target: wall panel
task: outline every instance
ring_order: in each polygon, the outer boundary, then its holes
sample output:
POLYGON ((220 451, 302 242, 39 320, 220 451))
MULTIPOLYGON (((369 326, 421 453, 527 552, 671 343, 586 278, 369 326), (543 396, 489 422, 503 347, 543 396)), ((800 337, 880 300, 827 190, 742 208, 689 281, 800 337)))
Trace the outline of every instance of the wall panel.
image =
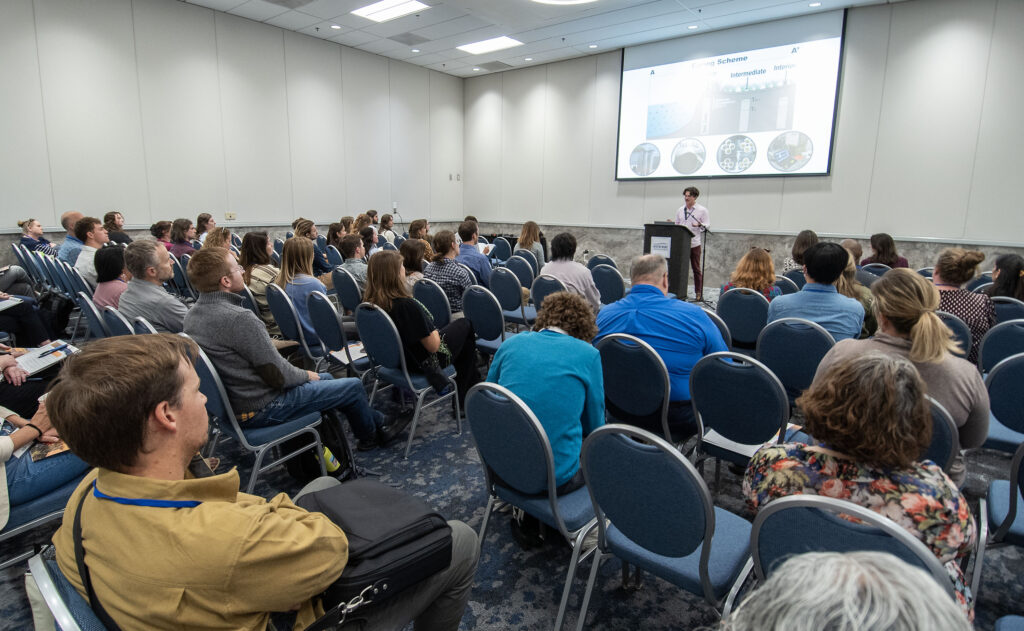
POLYGON ((469 213, 463 210, 463 145, 464 141, 463 126, 463 79, 431 71, 429 75, 430 159, 430 213, 432 217, 449 218, 460 218, 469 213))
POLYGON ((596 71, 596 56, 590 56, 548 66, 544 146, 544 193, 542 219, 546 222, 588 223, 591 200, 591 167, 595 102, 594 84, 596 71))
POLYGON ((517 72, 502 73, 502 119, 501 166, 502 178, 500 207, 503 216, 521 216, 540 221, 543 201, 544 174, 546 170, 545 155, 545 139, 547 131, 546 106, 551 88, 547 75, 547 66, 540 66, 517 72))
POLYGON ((466 214, 472 214, 482 221, 526 221, 529 217, 516 213, 505 214, 501 207, 501 190, 505 183, 502 165, 502 119, 503 99, 501 75, 490 75, 464 83, 465 97, 464 114, 465 124, 464 210, 466 214))
POLYGON ((389 60, 389 102, 391 174, 391 198, 382 205, 376 207, 382 214, 392 207, 392 202, 398 202, 401 207, 409 209, 411 216, 426 218, 432 216, 430 188, 431 159, 430 142, 430 71, 400 62, 389 60))
POLYGON ((347 193, 348 214, 353 215, 371 208, 380 209, 390 206, 391 170, 390 166, 391 140, 389 97, 388 59, 358 50, 345 48, 342 54, 342 74, 343 80, 346 171, 348 184, 347 193))

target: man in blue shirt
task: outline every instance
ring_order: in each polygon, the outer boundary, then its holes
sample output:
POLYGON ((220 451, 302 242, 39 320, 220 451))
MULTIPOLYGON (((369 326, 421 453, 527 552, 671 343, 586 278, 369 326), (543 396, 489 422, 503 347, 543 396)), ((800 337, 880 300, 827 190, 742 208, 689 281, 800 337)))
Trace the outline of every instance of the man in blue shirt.
MULTIPOLYGON (((638 337, 652 346, 662 359, 668 369, 671 389, 669 413, 669 428, 675 439, 683 439, 695 433, 697 429, 690 402, 689 377, 692 367, 707 354, 728 350, 719 330, 707 315, 699 307, 668 296, 668 273, 666 260, 659 255, 649 254, 634 259, 631 268, 632 289, 626 297, 601 309, 597 317, 598 333, 595 342, 612 333, 624 333, 638 337)), ((646 427, 659 435, 663 432, 658 419, 657 424, 646 427)))
POLYGON ((456 257, 456 261, 465 265, 472 271, 478 283, 485 287, 489 287, 489 281, 491 273, 490 260, 480 252, 477 246, 478 240, 478 226, 476 222, 471 220, 466 220, 459 225, 458 234, 461 241, 459 253, 456 257))
POLYGON ((65 240, 58 249, 57 258, 67 263, 71 266, 75 266, 79 254, 83 245, 82 241, 75 237, 74 232, 74 227, 78 220, 83 218, 83 214, 76 211, 69 211, 62 214, 61 219, 61 224, 67 232, 67 236, 65 240))
POLYGON ((817 323, 827 330, 837 342, 845 339, 856 338, 860 334, 865 314, 863 306, 855 299, 838 294, 835 284, 848 263, 850 253, 839 244, 827 242, 819 242, 806 250, 804 254, 804 272, 807 282, 799 292, 775 298, 769 305, 768 322, 784 318, 802 318, 817 323))

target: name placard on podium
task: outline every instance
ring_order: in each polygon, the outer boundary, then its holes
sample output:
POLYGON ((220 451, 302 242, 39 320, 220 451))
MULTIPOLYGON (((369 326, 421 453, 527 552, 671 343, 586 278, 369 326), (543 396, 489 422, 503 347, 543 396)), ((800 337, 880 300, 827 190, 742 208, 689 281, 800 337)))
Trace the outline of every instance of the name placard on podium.
POLYGON ((659 254, 667 259, 668 264, 669 284, 668 290, 679 298, 685 300, 689 275, 689 268, 690 248, 694 234, 685 226, 665 223, 653 223, 644 225, 644 254, 659 254))

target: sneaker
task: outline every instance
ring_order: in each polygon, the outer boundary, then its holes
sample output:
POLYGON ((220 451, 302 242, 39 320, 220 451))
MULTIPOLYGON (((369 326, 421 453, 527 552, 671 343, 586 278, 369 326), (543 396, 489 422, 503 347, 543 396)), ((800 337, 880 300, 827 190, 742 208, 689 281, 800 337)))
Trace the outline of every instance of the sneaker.
POLYGON ((401 414, 392 418, 377 428, 377 443, 382 446, 386 447, 393 443, 404 431, 412 421, 413 413, 411 412, 405 414, 401 414))

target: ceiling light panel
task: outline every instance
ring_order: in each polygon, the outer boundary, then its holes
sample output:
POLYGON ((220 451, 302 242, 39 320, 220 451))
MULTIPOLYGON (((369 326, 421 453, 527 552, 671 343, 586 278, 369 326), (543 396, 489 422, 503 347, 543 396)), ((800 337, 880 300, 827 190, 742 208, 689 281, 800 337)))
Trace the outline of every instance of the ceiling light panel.
POLYGON ((381 0, 380 2, 374 3, 352 11, 352 14, 380 23, 384 22, 430 8, 429 6, 415 0, 381 0))
POLYGON ((522 45, 524 43, 518 40, 505 36, 498 37, 469 44, 458 46, 456 48, 471 54, 484 54, 513 47, 522 45))

